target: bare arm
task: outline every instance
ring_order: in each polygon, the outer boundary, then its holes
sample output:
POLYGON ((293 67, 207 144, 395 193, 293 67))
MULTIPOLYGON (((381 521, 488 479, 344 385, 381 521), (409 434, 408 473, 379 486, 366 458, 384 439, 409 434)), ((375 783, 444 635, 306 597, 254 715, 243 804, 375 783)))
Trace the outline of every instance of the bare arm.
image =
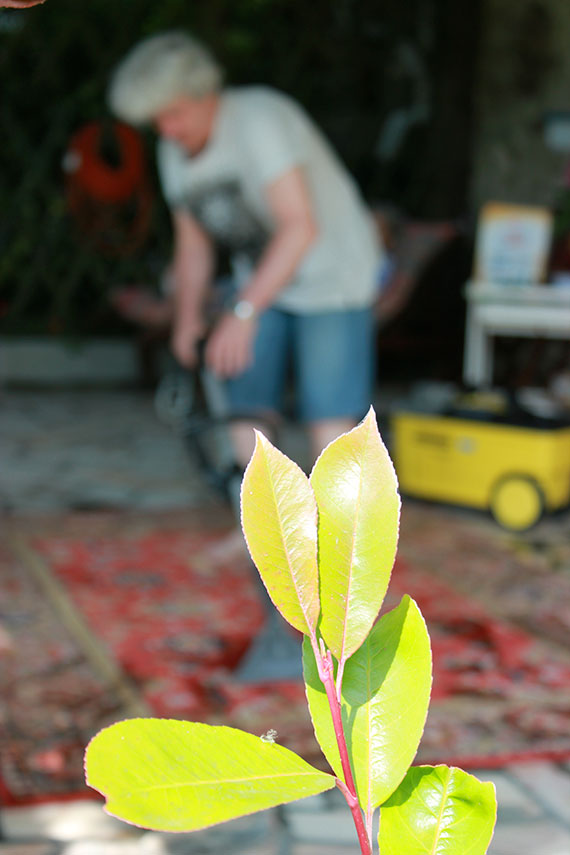
POLYGON ((206 295, 210 284, 213 272, 213 252, 209 238, 189 213, 177 209, 173 215, 175 246, 173 266, 175 310, 172 340, 172 348, 179 361, 188 367, 193 365, 196 357, 195 348, 196 343, 204 331, 203 309, 206 295))
MULTIPOLYGON (((289 284, 305 255, 319 234, 314 217, 310 193, 301 168, 296 166, 267 186, 267 200, 276 225, 274 234, 249 282, 241 292, 240 298, 249 301, 257 314, 270 306, 281 291, 289 284)), ((240 373, 251 363, 253 337, 255 330, 255 319, 244 320, 228 314, 221 320, 210 339, 207 351, 207 361, 215 372, 223 376, 232 376, 240 373)))
POLYGON ((302 168, 296 166, 267 186, 267 197, 270 209, 276 224, 276 231, 250 281, 241 294, 242 298, 251 302, 258 313, 271 305, 281 290, 290 282, 306 253, 317 237, 318 232, 309 191, 302 168))

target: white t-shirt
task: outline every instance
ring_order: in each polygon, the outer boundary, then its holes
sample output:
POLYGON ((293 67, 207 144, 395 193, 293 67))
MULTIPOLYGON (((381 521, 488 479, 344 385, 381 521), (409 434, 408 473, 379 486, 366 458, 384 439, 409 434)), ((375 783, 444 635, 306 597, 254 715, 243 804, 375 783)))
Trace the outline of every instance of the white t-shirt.
POLYGON ((301 167, 309 188, 318 229, 318 237, 303 259, 292 280, 278 296, 275 305, 295 313, 307 313, 369 306, 374 299, 381 252, 372 219, 354 182, 324 137, 301 107, 284 94, 265 87, 245 87, 224 90, 212 135, 205 149, 193 157, 172 141, 160 139, 158 151, 159 172, 166 200, 172 208, 187 208, 216 243, 230 251, 239 284, 243 285, 271 237, 275 227, 266 196, 266 186, 294 167, 301 167))

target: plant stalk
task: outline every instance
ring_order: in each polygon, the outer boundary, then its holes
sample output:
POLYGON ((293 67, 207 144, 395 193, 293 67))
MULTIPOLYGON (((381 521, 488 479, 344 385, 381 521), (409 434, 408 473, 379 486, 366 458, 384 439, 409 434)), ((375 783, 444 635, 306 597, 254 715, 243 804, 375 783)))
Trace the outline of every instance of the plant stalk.
POLYGON ((344 673, 345 660, 341 659, 338 664, 336 683, 336 688, 337 698, 340 705, 341 699, 342 685, 342 681, 344 673))
POLYGON ((348 753, 342 720, 340 703, 335 684, 333 663, 330 651, 323 652, 319 651, 314 647, 320 678, 324 685, 331 713, 345 781, 343 782, 337 779, 337 785, 345 797, 353 818, 362 855, 372 855, 371 839, 366 829, 362 812, 360 808, 348 753))
POLYGON ((371 841, 368 835, 364 824, 362 812, 360 808, 357 796, 351 793, 345 783, 337 778, 335 783, 345 797, 353 818, 361 850, 361 855, 372 855, 371 841))
POLYGON ((372 840, 373 828, 373 811, 371 807, 369 807, 366 814, 366 823, 367 833, 370 841, 372 840))

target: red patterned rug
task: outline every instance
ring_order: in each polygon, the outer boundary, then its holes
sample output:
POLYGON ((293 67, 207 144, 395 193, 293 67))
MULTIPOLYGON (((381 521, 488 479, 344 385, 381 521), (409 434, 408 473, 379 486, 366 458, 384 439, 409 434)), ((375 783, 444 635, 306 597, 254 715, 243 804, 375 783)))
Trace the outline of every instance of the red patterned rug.
MULTIPOLYGON (((111 721, 139 713, 231 724, 260 734, 272 727, 278 731, 279 741, 317 763, 320 753, 313 738, 301 682, 288 682, 245 685, 237 681, 235 669, 263 624, 264 615, 249 560, 213 564, 207 549, 221 537, 219 528, 180 529, 141 525, 80 530, 25 539, 25 549, 0 552, 0 722, 2 742, 0 761, 0 798, 4 803, 19 804, 85 794, 80 757, 92 733, 111 721)), ((392 607, 403 593, 410 593, 423 609, 432 637, 435 665, 433 701, 419 758, 423 762, 445 761, 470 767, 499 766, 517 760, 570 759, 570 655, 497 615, 419 563, 412 567, 408 556, 396 565, 387 605, 392 607)))

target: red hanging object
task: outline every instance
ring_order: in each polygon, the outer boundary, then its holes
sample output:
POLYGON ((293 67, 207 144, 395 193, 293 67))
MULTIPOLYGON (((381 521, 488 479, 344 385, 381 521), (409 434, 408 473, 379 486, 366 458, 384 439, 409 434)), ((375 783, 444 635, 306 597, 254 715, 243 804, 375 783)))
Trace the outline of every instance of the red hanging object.
POLYGON ((44 0, 0 0, 0 7, 17 8, 22 9, 37 5, 46 1, 44 0))
POLYGON ((144 242, 149 230, 152 206, 152 196, 149 185, 143 141, 141 135, 134 128, 119 122, 92 121, 79 128, 72 137, 64 157, 63 166, 66 177, 66 194, 69 207, 83 235, 95 248, 108 255, 129 255, 144 242))

